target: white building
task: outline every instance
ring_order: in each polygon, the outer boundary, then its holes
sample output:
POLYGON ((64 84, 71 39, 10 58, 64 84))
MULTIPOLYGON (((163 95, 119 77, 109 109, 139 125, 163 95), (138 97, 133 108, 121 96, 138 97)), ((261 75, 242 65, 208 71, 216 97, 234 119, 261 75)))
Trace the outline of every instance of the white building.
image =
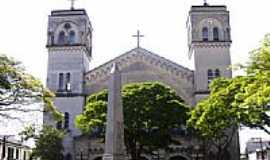
POLYGON ((31 149, 30 147, 25 145, 21 142, 12 138, 13 137, 4 136, 0 136, 0 154, 1 160, 29 160, 31 153, 31 149))

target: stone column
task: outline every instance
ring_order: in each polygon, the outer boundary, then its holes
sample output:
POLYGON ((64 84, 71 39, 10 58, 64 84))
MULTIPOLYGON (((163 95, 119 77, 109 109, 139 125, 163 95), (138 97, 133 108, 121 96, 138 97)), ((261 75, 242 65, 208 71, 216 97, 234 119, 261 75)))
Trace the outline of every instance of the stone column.
POLYGON ((105 146, 105 152, 103 156, 103 160, 121 160, 125 159, 124 135, 123 111, 122 103, 121 90, 121 74, 118 68, 116 63, 114 63, 112 68, 108 86, 109 90, 108 96, 107 117, 106 129, 105 146))

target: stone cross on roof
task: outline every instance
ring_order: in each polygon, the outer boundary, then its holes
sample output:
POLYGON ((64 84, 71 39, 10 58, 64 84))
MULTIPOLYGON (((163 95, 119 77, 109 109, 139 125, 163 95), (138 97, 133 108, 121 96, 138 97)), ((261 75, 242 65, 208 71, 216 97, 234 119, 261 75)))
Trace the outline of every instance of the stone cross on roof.
POLYGON ((76 0, 69 0, 71 3, 71 10, 74 10, 74 4, 76 0))
POLYGON ((132 35, 132 37, 136 37, 137 39, 137 48, 141 47, 140 46, 140 38, 145 36, 140 34, 140 30, 137 30, 137 34, 136 35, 132 35))

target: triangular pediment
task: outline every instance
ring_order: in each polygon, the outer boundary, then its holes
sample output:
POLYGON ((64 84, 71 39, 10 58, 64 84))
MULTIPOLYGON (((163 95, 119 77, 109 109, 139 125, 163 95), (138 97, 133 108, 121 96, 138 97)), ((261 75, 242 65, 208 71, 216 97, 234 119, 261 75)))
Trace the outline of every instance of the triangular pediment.
POLYGON ((103 79, 109 75, 111 68, 115 62, 118 66, 120 70, 120 71, 135 63, 139 63, 144 64, 171 74, 171 75, 178 76, 189 81, 193 81, 193 71, 176 63, 169 60, 154 53, 142 48, 135 48, 101 65, 93 69, 86 73, 85 77, 87 81, 92 83, 101 79, 103 79))
POLYGON ((193 71, 189 69, 175 63, 169 60, 142 48, 135 48, 95 68, 86 73, 85 78, 85 93, 90 94, 94 93, 106 88, 110 74, 111 69, 114 63, 116 63, 119 69, 122 74, 122 85, 135 82, 158 81, 168 85, 176 90, 176 92, 188 101, 188 103, 192 103, 193 89, 194 85, 193 80, 194 76, 193 71))

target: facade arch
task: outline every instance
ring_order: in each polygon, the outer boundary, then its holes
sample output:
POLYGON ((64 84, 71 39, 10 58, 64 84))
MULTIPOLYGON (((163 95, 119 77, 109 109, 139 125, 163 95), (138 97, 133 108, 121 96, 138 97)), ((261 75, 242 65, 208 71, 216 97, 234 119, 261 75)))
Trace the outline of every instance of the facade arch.
POLYGON ((74 23, 70 21, 66 21, 66 22, 61 23, 56 29, 53 36, 58 37, 57 44, 58 42, 58 45, 75 44, 80 43, 81 41, 81 39, 79 35, 80 32, 78 26, 74 23), (60 38, 61 36, 61 40, 60 38))

